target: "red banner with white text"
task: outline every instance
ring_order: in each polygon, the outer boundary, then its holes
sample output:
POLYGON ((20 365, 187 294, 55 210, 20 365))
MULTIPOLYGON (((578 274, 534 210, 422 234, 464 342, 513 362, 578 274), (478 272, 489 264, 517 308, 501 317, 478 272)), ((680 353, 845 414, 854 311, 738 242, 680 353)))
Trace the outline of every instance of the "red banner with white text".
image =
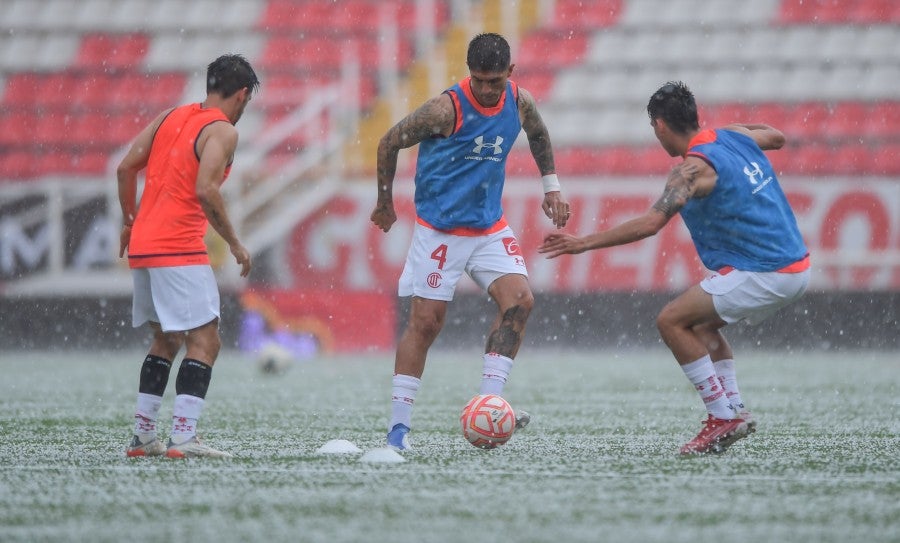
MULTIPOLYGON (((800 229, 811 251, 813 274, 811 291, 900 290, 900 182, 892 180, 828 179, 782 179, 783 187, 795 211, 800 229)), ((519 239, 534 290, 547 292, 650 291, 680 291, 701 280, 707 272, 698 260, 689 235, 678 216, 656 236, 628 245, 549 260, 535 250, 552 226, 541 210, 542 193, 539 179, 508 181, 504 199, 504 213, 519 239)), ((412 180, 397 179, 394 192, 398 221, 387 235, 373 226, 369 220, 375 197, 374 181, 352 185, 301 223, 293 232, 287 247, 286 271, 296 285, 335 292, 346 290, 396 294, 397 281, 405 259, 414 221, 412 180)), ((665 179, 578 179, 562 179, 564 194, 571 204, 573 216, 565 231, 581 236, 619 223, 646 211, 661 195, 665 179)), ((474 283, 463 281, 459 290, 476 290, 474 283)))

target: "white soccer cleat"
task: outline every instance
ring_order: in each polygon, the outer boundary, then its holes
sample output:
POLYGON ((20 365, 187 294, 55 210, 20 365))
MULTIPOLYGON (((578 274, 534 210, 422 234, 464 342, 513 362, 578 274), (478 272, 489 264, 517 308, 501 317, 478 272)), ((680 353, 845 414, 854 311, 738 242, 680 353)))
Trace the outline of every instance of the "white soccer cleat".
POLYGON ((530 422, 531 418, 529 414, 525 411, 515 411, 515 429, 516 431, 524 429, 530 422))
POLYGON ((232 458, 231 454, 226 452, 217 450, 202 443, 196 435, 179 444, 174 444, 170 438, 168 446, 165 454, 167 458, 174 458, 172 459, 199 457, 220 458, 232 458))
POLYGON ((132 440, 126 451, 126 457, 137 457, 160 456, 166 453, 166 448, 160 440, 156 437, 146 442, 142 442, 138 436, 134 435, 132 440))
POLYGON ((754 433, 756 430, 757 422, 750 411, 745 408, 738 411, 738 417, 744 420, 747 424, 748 429, 748 433, 754 433))

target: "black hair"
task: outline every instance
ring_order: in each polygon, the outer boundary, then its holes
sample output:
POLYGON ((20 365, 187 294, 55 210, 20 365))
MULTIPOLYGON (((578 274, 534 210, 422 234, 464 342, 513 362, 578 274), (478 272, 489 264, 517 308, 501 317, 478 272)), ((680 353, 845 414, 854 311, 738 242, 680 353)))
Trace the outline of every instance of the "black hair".
POLYGON ((248 61, 242 56, 238 54, 227 54, 219 57, 208 65, 206 89, 208 94, 218 94, 223 98, 228 98, 243 88, 249 88, 251 92, 255 92, 260 84, 258 77, 248 61))
POLYGON ((647 106, 647 111, 651 120, 662 119, 671 130, 677 133, 683 134, 699 129, 699 121, 696 102, 693 94, 687 86, 681 81, 674 82, 670 81, 658 89, 651 97, 647 106))
POLYGON ((505 38, 495 33, 482 33, 475 36, 469 43, 467 55, 467 64, 470 70, 486 72, 499 72, 508 69, 511 63, 510 47, 505 38))

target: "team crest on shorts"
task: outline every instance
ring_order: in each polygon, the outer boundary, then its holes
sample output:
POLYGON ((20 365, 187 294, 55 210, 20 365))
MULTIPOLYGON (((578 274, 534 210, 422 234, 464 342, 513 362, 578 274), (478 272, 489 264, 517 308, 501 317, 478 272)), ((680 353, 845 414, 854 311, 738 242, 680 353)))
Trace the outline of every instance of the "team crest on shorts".
POLYGON ((441 286, 442 277, 440 273, 436 272, 432 272, 427 276, 426 281, 429 287, 433 288, 437 288, 441 286))
POLYGON ((507 254, 512 256, 516 255, 521 256, 522 254, 519 246, 518 241, 515 237, 507 237, 502 239, 502 242, 507 253, 507 254))

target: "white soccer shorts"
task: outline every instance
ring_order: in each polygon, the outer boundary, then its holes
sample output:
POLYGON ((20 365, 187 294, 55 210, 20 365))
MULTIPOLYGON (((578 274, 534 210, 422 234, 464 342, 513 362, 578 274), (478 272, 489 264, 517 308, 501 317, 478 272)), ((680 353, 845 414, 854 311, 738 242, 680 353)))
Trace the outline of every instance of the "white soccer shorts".
POLYGON ((733 270, 724 275, 715 274, 701 281, 700 286, 704 291, 712 295, 714 306, 721 319, 728 323, 744 321, 750 324, 758 324, 778 311, 801 297, 806 290, 810 277, 810 270, 794 273, 772 272, 754 272, 733 270))
POLYGON ((399 282, 398 292, 400 296, 416 296, 428 299, 452 301, 455 289, 464 271, 485 291, 494 280, 504 275, 513 273, 528 276, 525 261, 514 233, 509 227, 485 236, 458 236, 432 229, 417 223, 414 229, 413 238, 399 282))
POLYGON ((209 265, 193 265, 170 267, 142 268, 132 269, 134 287, 133 302, 133 327, 137 328, 147 322, 158 322, 164 332, 191 330, 206 324, 219 317, 220 311, 220 298, 214 273, 209 265))

